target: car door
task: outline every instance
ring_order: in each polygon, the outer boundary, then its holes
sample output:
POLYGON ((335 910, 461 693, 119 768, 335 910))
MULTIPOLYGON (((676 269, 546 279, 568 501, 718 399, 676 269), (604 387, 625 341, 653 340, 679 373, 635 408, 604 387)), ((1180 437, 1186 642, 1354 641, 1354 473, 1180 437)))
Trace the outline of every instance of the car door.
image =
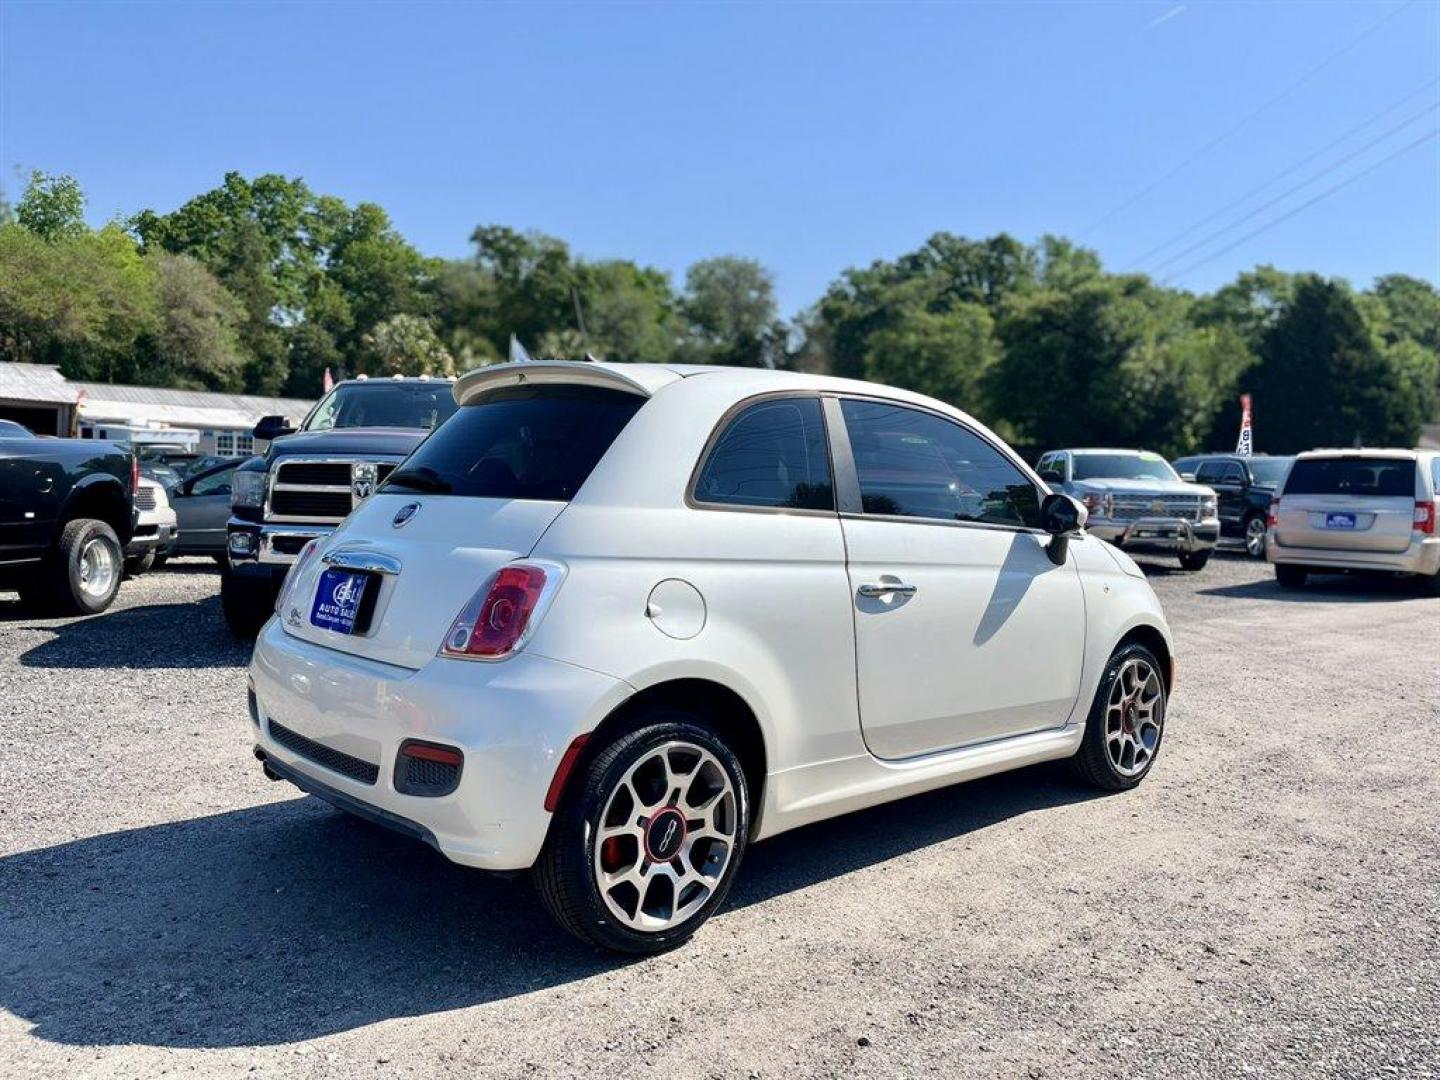
POLYGON ((1060 726, 1067 722, 1078 693, 1085 643, 1085 606, 1073 557, 1057 567, 1045 553, 1048 538, 1039 528, 1040 489, 1011 456, 978 432, 938 413, 889 402, 849 397, 832 403, 837 478, 855 623, 859 711, 866 745, 880 758, 899 759, 1060 726))
POLYGON ((1218 512, 1223 532, 1228 535, 1236 535, 1243 532, 1243 525, 1248 506, 1247 499, 1248 482, 1244 468, 1238 462, 1226 460, 1204 462, 1196 471, 1195 482, 1212 488, 1217 494, 1218 512))
POLYGON ((178 488, 171 500, 176 514, 178 535, 176 550, 183 553, 208 554, 223 554, 226 543, 226 525, 230 512, 231 486, 235 470, 243 459, 237 459, 220 467, 193 477, 178 488))

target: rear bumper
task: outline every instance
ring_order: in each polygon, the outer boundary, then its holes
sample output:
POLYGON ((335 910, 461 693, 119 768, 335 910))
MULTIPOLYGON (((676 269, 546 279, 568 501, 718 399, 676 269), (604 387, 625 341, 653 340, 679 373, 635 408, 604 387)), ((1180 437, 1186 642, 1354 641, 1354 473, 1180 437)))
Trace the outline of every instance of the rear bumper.
POLYGON ((362 659, 291 637, 272 618, 258 638, 250 670, 256 701, 252 730, 257 747, 275 772, 303 789, 351 809, 428 840, 454 862, 494 870, 518 870, 532 866, 544 842, 550 818, 543 804, 561 756, 576 736, 591 730, 633 691, 625 682, 586 669, 524 653, 497 664, 436 659, 418 672, 362 659), (398 792, 393 779, 399 747, 405 739, 419 739, 459 749, 465 756, 458 787, 448 795, 427 798, 398 792), (373 785, 336 772, 276 742, 269 729, 270 719, 325 747, 375 765, 379 774, 373 785))
POLYGON ((1128 551, 1160 551, 1186 554, 1211 550, 1219 543, 1220 523, 1217 517, 1194 522, 1178 518, 1162 517, 1147 517, 1128 522, 1094 521, 1086 525, 1087 531, 1128 551))
POLYGON ((1266 534, 1266 557, 1270 563, 1300 566, 1322 570, 1362 570, 1430 575, 1440 574, 1440 537, 1412 534, 1412 542, 1404 552, 1385 552, 1284 546, 1278 543, 1273 527, 1266 534))

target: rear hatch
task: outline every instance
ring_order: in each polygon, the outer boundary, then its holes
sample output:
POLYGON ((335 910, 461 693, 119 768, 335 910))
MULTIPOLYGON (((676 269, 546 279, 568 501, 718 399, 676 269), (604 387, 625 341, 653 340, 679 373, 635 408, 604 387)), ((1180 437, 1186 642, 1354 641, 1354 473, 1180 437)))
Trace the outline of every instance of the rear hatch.
POLYGON ((293 636, 357 656, 418 670, 433 658, 459 611, 501 566, 530 552, 646 398, 632 389, 555 383, 523 386, 507 385, 476 393, 393 473, 377 494, 362 504, 321 547, 322 558, 309 560, 286 596, 281 623, 293 636))
POLYGON ((1392 553, 1403 552, 1410 546, 1416 496, 1415 459, 1369 455, 1344 456, 1297 459, 1291 468, 1276 514, 1276 539, 1281 546, 1392 553))

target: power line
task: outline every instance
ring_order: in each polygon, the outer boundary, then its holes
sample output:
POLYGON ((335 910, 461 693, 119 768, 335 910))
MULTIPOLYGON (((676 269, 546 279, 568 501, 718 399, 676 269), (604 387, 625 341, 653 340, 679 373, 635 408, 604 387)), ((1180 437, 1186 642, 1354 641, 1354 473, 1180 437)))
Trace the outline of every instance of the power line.
POLYGON ((1207 143, 1127 199, 1110 210, 1080 232, 1079 238, 1083 239, 1096 229, 1148 195, 1166 181, 1195 162, 1242 129, 1258 116, 1280 102, 1353 49, 1370 36, 1413 4, 1414 0, 1408 1, 1383 16, 1284 89, 1244 116, 1241 120, 1207 143))
POLYGON ((1163 284, 1178 281, 1197 269, 1232 251, 1254 238, 1275 227, 1328 197, 1374 172, 1383 166, 1440 134, 1440 128, 1436 128, 1426 134, 1386 156, 1365 169, 1341 181, 1310 199, 1197 262, 1166 278, 1163 284))
POLYGON ((1135 269, 1157 254, 1228 212, 1309 163, 1394 111, 1418 95, 1440 84, 1440 78, 1436 78, 1402 96, 1383 109, 1243 194, 1135 258, 1126 266, 1126 270, 1135 269))
POLYGON ((1429 113, 1440 109, 1440 101, 1428 106, 1388 129, 1380 135, 1298 183, 1290 187, 1231 222, 1208 234, 1203 238, 1162 261, 1155 268, 1154 272, 1157 276, 1161 271, 1188 256, 1237 227, 1276 205, 1300 190, 1319 180, 1364 154, 1396 133, 1429 113))

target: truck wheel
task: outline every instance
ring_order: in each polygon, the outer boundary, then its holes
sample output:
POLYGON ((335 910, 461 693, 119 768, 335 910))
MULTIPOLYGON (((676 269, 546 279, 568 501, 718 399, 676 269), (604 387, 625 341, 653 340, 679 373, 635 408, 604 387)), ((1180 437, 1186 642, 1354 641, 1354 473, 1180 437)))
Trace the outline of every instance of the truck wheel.
POLYGON ((273 612, 276 596, 275 590, 262 581, 248 580, 226 570, 221 573, 221 606, 227 626, 234 635, 243 640, 253 640, 273 612))
POLYGON ((1275 577, 1277 582, 1282 588, 1293 589, 1300 589, 1306 584, 1307 572, 1304 567, 1287 564, 1275 564, 1275 577))
POLYGON ((694 717, 678 710, 658 709, 646 716, 641 727, 604 746, 574 774, 551 824, 549 838, 531 874, 543 905, 563 928, 589 944, 624 953, 652 954, 680 945, 724 902, 744 854, 749 830, 748 790, 740 763, 725 739, 694 717))
POLYGON ((1147 776, 1161 745, 1167 703, 1166 688, 1159 663, 1151 652, 1137 643, 1119 648, 1107 664, 1088 717, 1082 742, 1070 763, 1079 779, 1102 790, 1119 791, 1135 787, 1147 776))
POLYGON ((1199 571, 1207 565, 1211 556, 1211 552, 1206 551, 1181 554, 1179 558, 1180 566, 1184 571, 1199 571))
POLYGON ((138 576, 150 571, 157 561, 157 555, 152 551, 142 555, 129 558, 125 560, 125 571, 128 576, 138 576))
POLYGON ((107 523, 91 519, 76 519, 64 525, 55 548, 43 563, 35 581, 20 587, 21 597, 30 608, 48 613, 78 615, 99 613, 109 607, 118 592, 124 565, 123 551, 114 530, 107 523))

